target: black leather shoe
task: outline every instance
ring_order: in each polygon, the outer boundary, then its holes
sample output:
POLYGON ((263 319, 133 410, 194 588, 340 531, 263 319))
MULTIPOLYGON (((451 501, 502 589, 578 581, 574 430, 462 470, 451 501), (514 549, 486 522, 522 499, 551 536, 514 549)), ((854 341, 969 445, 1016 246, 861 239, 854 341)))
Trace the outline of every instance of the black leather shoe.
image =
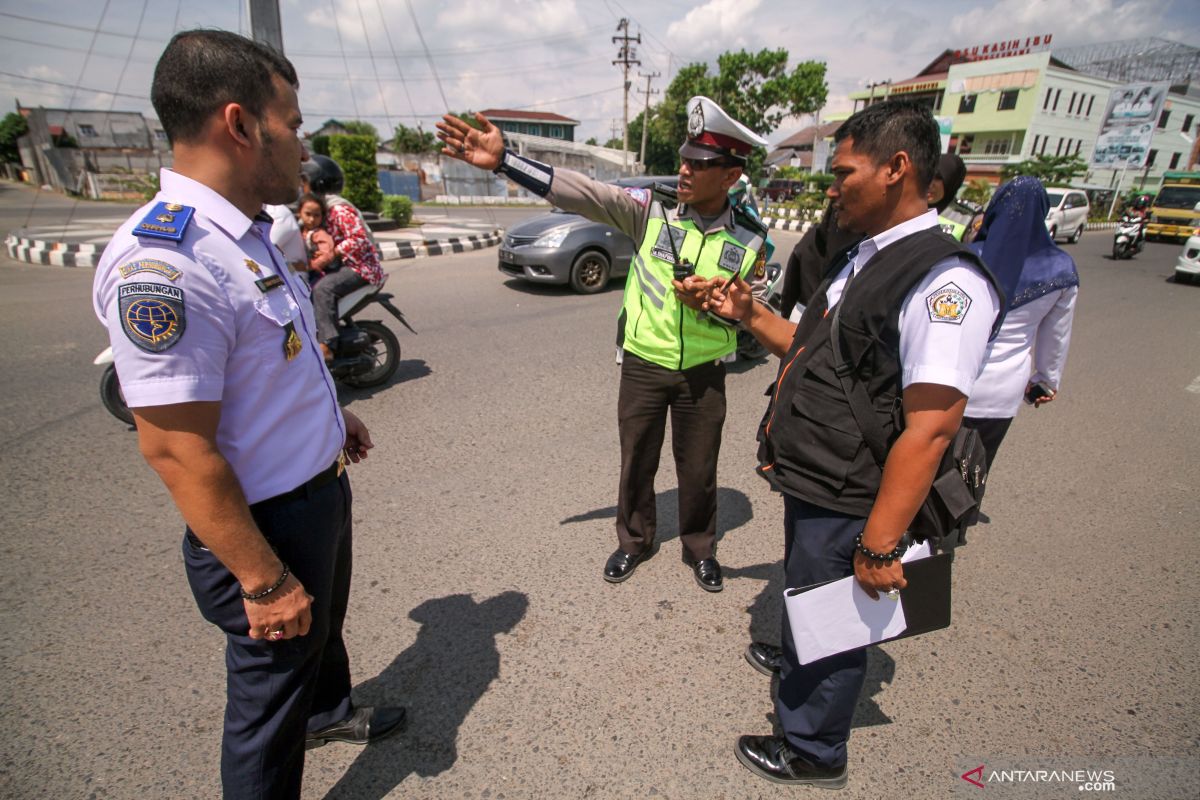
POLYGON ((364 706, 356 709, 350 717, 306 735, 306 750, 322 746, 329 742, 340 742, 363 745, 380 740, 400 731, 406 722, 406 709, 402 707, 377 707, 364 706))
POLYGON ((813 765, 790 749, 785 738, 780 736, 740 736, 735 750, 738 760, 752 772, 772 782, 788 785, 808 785, 829 789, 841 789, 847 784, 847 764, 832 768, 813 765))
POLYGON ((744 655, 751 666, 764 675, 772 676, 780 673, 783 661, 783 652, 782 648, 762 642, 752 642, 747 648, 744 655))
POLYGON ((630 554, 618 549, 607 560, 604 570, 604 580, 613 583, 619 583, 629 578, 638 564, 643 558, 643 554, 630 554))
POLYGON ((693 569, 695 580, 701 588, 709 592, 720 592, 723 588, 723 579, 720 564, 714 556, 695 562, 693 569))

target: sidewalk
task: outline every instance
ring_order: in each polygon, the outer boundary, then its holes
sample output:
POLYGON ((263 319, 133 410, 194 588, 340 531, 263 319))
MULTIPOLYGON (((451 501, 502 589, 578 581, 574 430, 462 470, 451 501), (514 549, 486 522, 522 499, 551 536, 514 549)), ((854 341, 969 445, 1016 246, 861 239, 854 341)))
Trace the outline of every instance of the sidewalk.
MULTIPOLYGON (((34 225, 7 233, 4 243, 7 253, 13 259, 35 264, 69 267, 95 267, 114 232, 124 220, 108 216, 87 216, 86 212, 64 224, 34 225)), ((432 256, 469 251, 499 245, 503 232, 490 222, 475 219, 435 220, 423 221, 415 218, 413 227, 378 232, 374 234, 384 261, 432 256)))

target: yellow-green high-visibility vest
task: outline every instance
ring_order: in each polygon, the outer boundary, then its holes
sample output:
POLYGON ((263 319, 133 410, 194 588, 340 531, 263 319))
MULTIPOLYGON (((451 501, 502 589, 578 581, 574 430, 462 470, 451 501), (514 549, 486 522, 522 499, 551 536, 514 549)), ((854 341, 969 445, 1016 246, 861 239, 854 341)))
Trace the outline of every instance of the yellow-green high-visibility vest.
POLYGON ((732 229, 726 227, 704 234, 691 219, 680 219, 677 208, 668 210, 657 200, 651 206, 644 237, 632 262, 626 285, 621 315, 621 347, 639 357, 668 369, 687 369, 706 362, 713 362, 733 352, 736 346, 736 328, 708 314, 696 311, 679 302, 672 287, 675 258, 693 263, 697 277, 708 279, 718 275, 726 277, 737 274, 748 280, 764 241, 764 229, 751 227, 750 221, 734 213, 732 229))

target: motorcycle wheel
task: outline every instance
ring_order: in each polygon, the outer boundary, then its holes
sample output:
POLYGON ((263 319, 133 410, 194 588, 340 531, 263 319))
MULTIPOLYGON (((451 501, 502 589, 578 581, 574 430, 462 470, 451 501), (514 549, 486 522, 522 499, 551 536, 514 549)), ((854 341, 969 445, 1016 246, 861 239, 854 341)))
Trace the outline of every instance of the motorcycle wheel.
POLYGON ((401 351, 400 343, 394 333, 382 323, 374 321, 355 322, 355 326, 367 333, 371 339, 371 346, 376 365, 368 372, 342 378, 342 382, 354 388, 372 388, 383 384, 390 380, 398 368, 401 351))
POLYGON ((120 387, 119 380, 114 365, 109 364, 102 375, 100 383, 100 396, 102 403, 107 411, 120 421, 131 426, 135 424, 133 415, 126 404, 120 387))

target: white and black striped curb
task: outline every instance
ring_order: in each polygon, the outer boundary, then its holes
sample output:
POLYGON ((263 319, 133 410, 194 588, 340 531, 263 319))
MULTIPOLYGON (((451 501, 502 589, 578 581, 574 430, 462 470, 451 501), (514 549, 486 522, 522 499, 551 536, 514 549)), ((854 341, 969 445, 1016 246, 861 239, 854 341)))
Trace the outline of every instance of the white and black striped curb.
POLYGON ((100 244, 89 243, 83 244, 69 244, 21 237, 11 233, 4 241, 9 257, 29 263, 67 267, 94 267, 98 262, 107 242, 100 244))
POLYGON ((813 223, 807 220, 791 219, 786 219, 768 216, 762 220, 767 227, 774 230, 794 231, 805 233, 813 223))
MULTIPOLYGON (((35 264, 68 267, 85 267, 94 268, 98 263, 107 243, 72 244, 25 238, 11 233, 4 241, 9 258, 35 264)), ((382 260, 387 261, 466 252, 496 246, 500 243, 503 234, 499 229, 488 234, 419 241, 378 241, 382 260)))
POLYGON ((1090 231, 1101 230, 1108 230, 1115 229, 1119 223, 1116 222, 1088 222, 1086 225, 1086 230, 1090 231))
POLYGON ((416 241, 377 241, 380 251, 381 259, 386 261, 465 252, 496 246, 501 242, 504 233, 498 229, 488 234, 432 240, 416 241))

